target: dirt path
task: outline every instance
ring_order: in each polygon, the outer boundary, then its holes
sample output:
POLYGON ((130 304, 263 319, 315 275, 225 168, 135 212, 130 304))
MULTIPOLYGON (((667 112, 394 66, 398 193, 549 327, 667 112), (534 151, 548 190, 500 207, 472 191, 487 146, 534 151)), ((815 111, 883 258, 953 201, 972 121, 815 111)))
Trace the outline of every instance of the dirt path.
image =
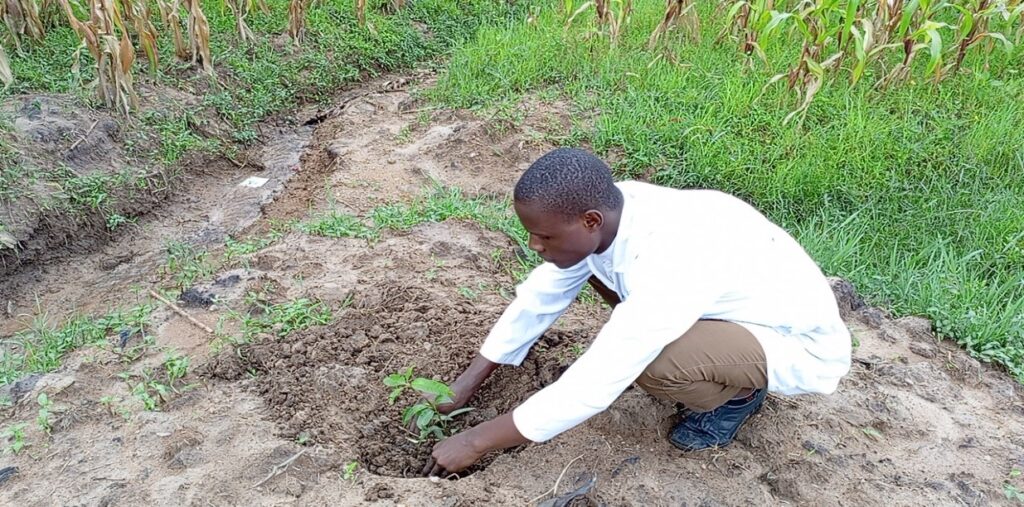
MULTIPOLYGON (((427 451, 408 442, 395 420, 405 398, 390 406, 381 378, 409 365, 422 375, 452 380, 507 302, 501 295, 512 281, 495 267, 493 254, 513 249, 509 239, 466 222, 422 224, 407 232, 384 232, 378 241, 325 238, 294 232, 200 280, 194 289, 218 302, 188 308, 196 319, 236 335, 241 325, 226 312, 253 310, 253 293, 264 306, 307 298, 333 310, 330 324, 289 333, 267 328, 258 344, 212 353, 212 337, 162 306, 150 319, 155 345, 139 360, 124 362, 108 347, 73 352, 60 370, 5 388, 16 404, 3 410, 1 426, 23 421, 29 446, 19 454, 0 456, 0 467, 17 466, 18 473, 0 483, 0 503, 7 505, 438 505, 526 504, 553 487, 561 475, 558 493, 566 493, 596 475, 596 487, 572 505, 1005 505, 1004 485, 1024 486, 1010 471, 1024 468, 1024 398, 1019 385, 946 343, 936 343, 927 321, 911 318, 890 321, 880 310, 864 307, 844 282, 833 282, 845 316, 859 342, 853 371, 832 397, 772 398, 728 449, 681 455, 662 438, 674 409, 632 388, 607 412, 548 443, 488 456, 484 468, 460 480, 434 482, 410 476, 427 451), (164 358, 158 347, 173 347, 192 358, 189 388, 155 411, 144 411, 118 374, 157 368, 164 358), (40 391, 54 401, 52 436, 35 426, 40 391), (342 477, 347 463, 360 464, 351 478, 342 477)), ((341 96, 337 109, 299 113, 293 124, 268 135, 262 158, 267 185, 256 190, 237 186, 250 172, 227 168, 141 223, 138 230, 91 254, 76 255, 3 281, 2 295, 17 302, 18 313, 30 311, 34 293, 52 312, 135 302, 130 286, 155 287, 167 281, 159 272, 168 239, 214 247, 233 233, 263 234, 274 224, 332 210, 364 214, 377 205, 415 197, 435 182, 458 186, 473 194, 505 194, 528 162, 550 147, 543 139, 568 125, 566 108, 558 104, 530 104, 523 125, 509 129, 460 112, 426 110, 407 92, 411 82, 392 76, 341 96)), ((606 309, 578 303, 517 369, 503 367, 474 400, 468 423, 495 416, 555 379, 601 325, 606 309)), ((0 335, 18 329, 18 319, 5 320, 0 335)))

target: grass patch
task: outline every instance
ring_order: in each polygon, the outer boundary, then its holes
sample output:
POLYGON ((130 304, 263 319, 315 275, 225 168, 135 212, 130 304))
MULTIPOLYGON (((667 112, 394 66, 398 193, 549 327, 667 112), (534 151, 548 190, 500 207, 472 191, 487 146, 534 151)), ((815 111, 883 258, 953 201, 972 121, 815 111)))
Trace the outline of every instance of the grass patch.
POLYGON ((189 244, 176 241, 167 244, 167 255, 166 262, 162 270, 163 274, 170 275, 179 289, 185 289, 192 286, 197 280, 211 276, 215 271, 217 266, 213 262, 208 252, 189 244))
MULTIPOLYGON (((1002 363, 1019 379, 1024 380, 1024 251, 1024 140, 1024 50, 1018 47, 1011 55, 995 52, 987 69, 969 55, 965 71, 938 85, 914 83, 878 92, 865 84, 850 86, 844 77, 826 83, 801 122, 783 125, 783 118, 798 105, 782 86, 763 88, 770 76, 785 69, 756 64, 748 68, 735 45, 714 43, 721 24, 704 5, 702 43, 670 40, 666 51, 647 51, 645 40, 663 13, 663 4, 640 4, 617 48, 600 37, 584 38, 586 21, 565 31, 563 16, 548 7, 534 21, 482 28, 474 42, 459 49, 430 98, 446 105, 490 112, 518 102, 524 95, 557 86, 574 105, 578 121, 565 144, 589 143, 597 152, 620 154, 617 175, 680 188, 717 188, 745 198, 795 234, 828 273, 850 278, 872 303, 889 307, 896 314, 924 314, 934 319, 939 334, 956 339, 982 360, 1002 363)), ((781 45, 767 49, 769 62, 789 62, 781 45)))
POLYGON ((223 257, 225 265, 232 265, 237 261, 270 246, 275 243, 283 236, 283 232, 275 229, 261 237, 257 237, 246 240, 241 240, 229 237, 226 239, 223 252, 223 257))
POLYGON ((253 314, 242 317, 242 341, 246 343, 251 342, 256 335, 262 333, 270 333, 280 338, 285 337, 295 331, 306 329, 313 326, 328 324, 332 318, 332 313, 329 307, 323 303, 304 298, 276 304, 270 304, 262 301, 257 297, 250 295, 250 303, 256 307, 257 311, 253 314))
POLYGON ((73 317, 60 326, 49 325, 45 314, 36 317, 31 324, 30 328, 15 335, 7 340, 8 343, 0 354, 0 385, 8 384, 28 374, 49 372, 59 367, 62 356, 67 353, 83 346, 103 344, 110 333, 118 333, 129 336, 138 332, 144 333, 144 327, 154 308, 150 305, 142 305, 128 310, 116 311, 98 318, 86 316, 73 317))
POLYGON ((409 203, 396 203, 382 206, 374 209, 370 215, 376 227, 400 230, 407 230, 417 225, 427 222, 440 222, 448 220, 464 220, 474 222, 487 229, 505 234, 516 243, 515 262, 509 263, 503 252, 497 251, 492 255, 493 261, 504 269, 516 280, 522 280, 531 269, 542 262, 538 255, 528 247, 528 235, 513 211, 509 200, 484 197, 466 197, 459 188, 436 186, 415 200, 409 203))
POLYGON ((378 231, 370 227, 356 217, 333 210, 325 214, 313 219, 313 221, 297 225, 299 230, 308 234, 331 238, 356 238, 372 240, 379 237, 378 231))

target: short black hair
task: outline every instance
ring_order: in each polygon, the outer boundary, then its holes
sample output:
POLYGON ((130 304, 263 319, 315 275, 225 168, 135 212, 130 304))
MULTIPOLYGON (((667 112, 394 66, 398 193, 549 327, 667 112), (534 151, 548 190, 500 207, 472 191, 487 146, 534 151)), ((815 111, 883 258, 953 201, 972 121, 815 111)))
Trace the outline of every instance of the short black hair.
POLYGON ((534 162, 521 176, 514 189, 514 198, 517 202, 537 204, 545 211, 553 212, 567 218, 579 216, 588 210, 617 211, 623 206, 623 197, 621 191, 616 187, 610 169, 602 160, 585 150, 573 148, 558 148, 547 153, 534 162))

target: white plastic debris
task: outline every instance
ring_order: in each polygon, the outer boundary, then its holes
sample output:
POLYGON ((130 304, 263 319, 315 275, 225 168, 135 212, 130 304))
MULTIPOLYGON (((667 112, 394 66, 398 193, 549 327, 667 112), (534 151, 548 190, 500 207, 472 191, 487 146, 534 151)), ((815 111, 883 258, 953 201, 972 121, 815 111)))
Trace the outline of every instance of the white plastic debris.
POLYGON ((251 176, 242 182, 241 182, 239 186, 253 188, 257 188, 261 187, 269 181, 269 179, 255 176, 251 176))

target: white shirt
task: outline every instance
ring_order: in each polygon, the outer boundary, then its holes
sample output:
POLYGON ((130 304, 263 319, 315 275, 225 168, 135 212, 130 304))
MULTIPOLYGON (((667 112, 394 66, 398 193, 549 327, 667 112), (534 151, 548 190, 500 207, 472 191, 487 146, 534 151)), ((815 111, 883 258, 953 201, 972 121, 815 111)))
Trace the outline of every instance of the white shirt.
POLYGON ((587 351, 555 382, 533 395, 513 411, 514 424, 524 437, 536 442, 546 441, 604 410, 644 371, 666 345, 680 337, 699 319, 718 319, 739 323, 752 331, 765 351, 770 391, 784 394, 831 393, 850 368, 851 340, 829 285, 818 266, 792 237, 743 201, 718 191, 673 189, 637 182, 618 182, 625 200, 616 239, 603 253, 592 255, 574 266, 563 270, 548 262, 537 267, 517 289, 517 296, 494 325, 479 352, 486 358, 500 364, 520 364, 535 341, 561 316, 593 273, 622 299, 587 351))

